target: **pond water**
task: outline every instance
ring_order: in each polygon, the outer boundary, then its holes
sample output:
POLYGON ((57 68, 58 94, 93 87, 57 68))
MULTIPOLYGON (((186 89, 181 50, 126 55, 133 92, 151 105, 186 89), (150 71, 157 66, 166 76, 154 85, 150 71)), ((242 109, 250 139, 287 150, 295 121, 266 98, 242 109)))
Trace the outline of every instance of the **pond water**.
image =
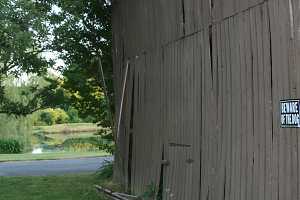
POLYGON ((43 153, 43 149, 39 147, 40 148, 34 148, 32 152, 32 154, 42 154, 43 153))
POLYGON ((34 154, 52 153, 56 152, 67 151, 71 150, 72 151, 90 151, 92 144, 89 143, 89 138, 97 137, 95 132, 88 132, 66 133, 54 133, 54 134, 39 132, 40 133, 33 135, 35 136, 38 143, 35 144, 31 153, 34 154), (75 140, 73 141, 66 142, 69 140, 75 140), (68 142, 65 144, 63 143, 68 142))

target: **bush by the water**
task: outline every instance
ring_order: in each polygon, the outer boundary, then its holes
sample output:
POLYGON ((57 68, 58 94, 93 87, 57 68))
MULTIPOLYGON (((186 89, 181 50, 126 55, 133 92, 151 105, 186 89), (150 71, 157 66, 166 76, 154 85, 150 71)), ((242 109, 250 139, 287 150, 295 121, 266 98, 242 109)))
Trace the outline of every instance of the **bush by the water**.
POLYGON ((89 137, 85 138, 71 138, 64 141, 62 145, 65 150, 78 151, 93 151, 100 150, 99 147, 99 142, 101 138, 99 137, 89 137))
POLYGON ((103 128, 98 131, 96 135, 100 136, 102 138, 99 141, 98 145, 100 150, 106 151, 108 153, 113 154, 115 150, 115 145, 113 136, 112 131, 110 128, 103 128))
POLYGON ((14 139, 0 139, 0 154, 13 154, 20 153, 22 152, 24 148, 23 144, 22 144, 18 141, 14 139))
POLYGON ((95 121, 95 118, 91 116, 87 116, 84 118, 80 118, 78 110, 72 107, 68 107, 70 108, 64 110, 60 108, 50 108, 39 111, 33 114, 33 116, 31 117, 33 121, 35 126, 43 126, 47 125, 49 126, 57 124, 72 123, 81 123, 83 122, 90 123, 95 121))
POLYGON ((31 136, 32 132, 31 121, 28 117, 17 117, 4 115, 0 115, 0 140, 9 140, 13 138, 15 140, 22 144, 23 148, 23 152, 26 152, 31 150, 31 136))
POLYGON ((61 124, 66 123, 69 121, 69 117, 67 113, 63 110, 59 108, 55 109, 50 108, 42 111, 41 110, 39 114, 38 112, 38 118, 35 123, 37 125, 46 125, 61 124))
POLYGON ((104 138, 100 136, 93 136, 95 137, 79 138, 71 138, 64 141, 62 145, 65 150, 78 151, 96 151, 100 150, 105 151, 112 154, 114 150, 114 143, 110 140, 104 138))

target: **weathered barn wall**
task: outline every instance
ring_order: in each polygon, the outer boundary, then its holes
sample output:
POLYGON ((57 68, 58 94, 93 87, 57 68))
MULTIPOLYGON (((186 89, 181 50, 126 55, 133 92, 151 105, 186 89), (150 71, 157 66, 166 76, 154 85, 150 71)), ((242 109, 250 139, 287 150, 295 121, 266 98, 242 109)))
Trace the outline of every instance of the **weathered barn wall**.
POLYGON ((129 65, 122 121, 118 142, 118 149, 116 157, 116 176, 132 193, 139 194, 147 190, 147 186, 153 184, 157 187, 162 186, 164 199, 191 200, 300 200, 300 138, 298 129, 280 129, 280 114, 279 103, 281 99, 300 98, 300 34, 299 30, 300 18, 300 2, 295 0, 115 0, 113 14, 114 63, 116 98, 116 107, 120 107, 122 88, 126 66, 129 65), (163 160, 169 161, 168 165, 162 164, 163 160))

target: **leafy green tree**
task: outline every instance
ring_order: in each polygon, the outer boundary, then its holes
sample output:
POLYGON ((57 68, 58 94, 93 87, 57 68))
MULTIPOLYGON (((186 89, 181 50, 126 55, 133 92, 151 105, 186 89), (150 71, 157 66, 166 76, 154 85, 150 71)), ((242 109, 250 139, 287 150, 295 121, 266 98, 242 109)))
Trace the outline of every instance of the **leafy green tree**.
POLYGON ((56 8, 56 12, 51 13, 49 17, 53 35, 53 41, 51 45, 52 50, 60 53, 60 58, 64 61, 66 66, 62 67, 61 70, 63 76, 63 80, 59 86, 71 93, 70 100, 71 105, 78 110, 81 117, 93 116, 100 122, 102 126, 108 127, 112 126, 111 122, 112 116, 110 111, 113 107, 112 57, 111 46, 111 5, 108 1, 100 0, 79 0, 75 1, 69 0, 55 0, 50 2, 56 8), (103 67, 104 74, 107 87, 104 86, 101 75, 100 60, 103 67), (109 100, 105 99, 105 94, 109 95, 109 100))
POLYGON ((3 81, 4 90, 4 100, 1 105, 0 113, 4 113, 18 116, 31 114, 39 110, 49 108, 58 108, 56 107, 64 108, 68 108, 70 95, 66 90, 53 84, 54 82, 57 83, 57 81, 53 75, 49 75, 41 77, 35 76, 31 76, 28 81, 24 82, 17 83, 18 81, 12 76, 10 76, 3 81))
POLYGON ((109 111, 113 106, 112 60, 111 51, 111 5, 109 1, 103 0, 80 0, 76 1, 70 0, 2 0, 0 6, 0 113, 14 114, 19 115, 26 115, 43 108, 48 107, 52 107, 63 106, 67 107, 71 105, 79 111, 79 115, 83 117, 93 116, 104 126, 112 126, 111 121, 112 117, 109 111), (23 102, 13 101, 5 95, 5 91, 3 81, 8 76, 20 77, 23 73, 32 73, 40 75, 46 72, 49 67, 53 66, 53 61, 44 59, 41 55, 45 51, 58 52, 61 59, 65 62, 66 66, 60 69, 64 78, 62 80, 52 79, 46 80, 50 83, 46 88, 42 88, 36 85, 26 89, 21 95, 30 95, 29 101, 25 103, 23 102), (100 61, 101 59, 107 87, 105 87, 101 77, 102 71, 100 67, 100 61), (109 102, 105 97, 106 93, 109 97, 109 102), (71 94, 67 98, 66 94, 71 94))
MULTIPOLYGON (((13 101, 5 95, 5 90, 4 81, 10 76, 17 78, 25 74, 33 73, 39 75, 44 74, 53 63, 51 60, 47 60, 40 55, 48 49, 50 39, 49 34, 50 27, 47 24, 47 15, 51 10, 51 8, 41 0, 1 0, 0 3, 0 81, 0 113, 23 115, 33 112, 40 103, 37 98, 33 98, 25 104, 15 101, 13 101)), ((32 93, 37 91, 32 88, 32 93)), ((26 95, 27 93, 22 94, 26 95)))

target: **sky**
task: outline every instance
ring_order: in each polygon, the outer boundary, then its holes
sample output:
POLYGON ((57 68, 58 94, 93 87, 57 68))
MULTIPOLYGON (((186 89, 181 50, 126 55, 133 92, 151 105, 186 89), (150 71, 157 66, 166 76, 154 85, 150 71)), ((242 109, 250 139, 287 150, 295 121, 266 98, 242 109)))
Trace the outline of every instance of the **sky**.
POLYGON ((52 59, 53 60, 55 61, 54 69, 50 69, 48 70, 56 75, 60 76, 61 74, 58 70, 54 70, 57 69, 59 67, 64 67, 65 65, 64 61, 61 59, 59 59, 57 53, 51 52, 46 52, 42 53, 42 56, 46 58, 48 60, 52 59))
MULTIPOLYGON (((48 72, 55 75, 59 77, 62 76, 60 72, 61 71, 56 70, 57 68, 62 66, 63 68, 65 65, 65 64, 63 60, 59 59, 57 54, 53 52, 46 52, 42 53, 42 56, 48 60, 48 59, 50 60, 51 59, 55 61, 55 63, 54 68, 50 68, 49 67, 48 72)), ((16 84, 21 84, 28 81, 30 76, 32 75, 24 73, 16 80, 16 84)))

